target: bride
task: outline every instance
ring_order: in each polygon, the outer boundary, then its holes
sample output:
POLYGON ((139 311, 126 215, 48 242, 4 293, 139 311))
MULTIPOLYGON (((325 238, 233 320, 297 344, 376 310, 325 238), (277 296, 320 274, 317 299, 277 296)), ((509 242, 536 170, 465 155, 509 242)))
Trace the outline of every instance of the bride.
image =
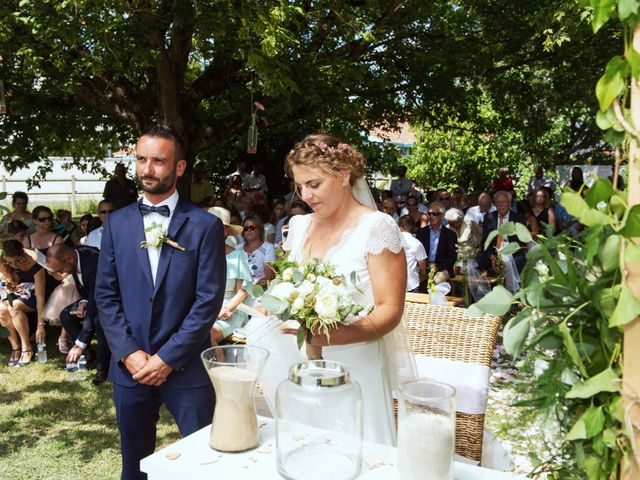
POLYGON ((349 368, 352 376, 361 385, 364 402, 364 439, 386 444, 395 444, 395 430, 393 412, 392 388, 398 380, 394 373, 399 366, 395 358, 399 347, 394 342, 392 333, 399 324, 403 313, 407 272, 405 256, 399 229, 391 217, 375 210, 375 203, 364 178, 365 159, 360 153, 329 135, 313 134, 300 141, 286 158, 286 166, 289 176, 294 179, 298 194, 313 210, 312 214, 295 216, 289 222, 289 233, 283 247, 291 260, 301 263, 317 258, 331 263, 339 274, 344 274, 348 279, 353 270, 357 273, 359 293, 354 296, 354 303, 374 305, 373 311, 349 325, 341 325, 330 332, 330 344, 326 336, 317 334, 311 337, 312 345, 323 346, 323 359, 341 362, 349 368))

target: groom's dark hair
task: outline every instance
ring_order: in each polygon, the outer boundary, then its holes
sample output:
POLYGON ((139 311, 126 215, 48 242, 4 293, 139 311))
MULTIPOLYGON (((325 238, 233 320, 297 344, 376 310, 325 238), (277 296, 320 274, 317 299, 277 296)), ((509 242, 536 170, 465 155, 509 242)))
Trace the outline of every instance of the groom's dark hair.
POLYGON ((186 148, 182 139, 173 127, 165 124, 158 124, 151 127, 140 136, 158 137, 170 140, 174 143, 174 145, 176 160, 180 160, 185 159, 186 148))

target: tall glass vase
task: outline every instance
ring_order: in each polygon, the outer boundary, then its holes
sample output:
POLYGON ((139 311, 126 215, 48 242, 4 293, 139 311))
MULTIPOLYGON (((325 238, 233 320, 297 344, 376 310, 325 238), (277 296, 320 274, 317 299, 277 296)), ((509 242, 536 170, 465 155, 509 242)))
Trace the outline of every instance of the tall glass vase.
POLYGON ((241 345, 226 345, 213 347, 202 352, 201 358, 212 382, 216 396, 216 404, 211 428, 209 444, 213 449, 226 452, 238 452, 248 450, 256 447, 260 444, 254 395, 257 379, 269 355, 268 351, 261 347, 241 345))

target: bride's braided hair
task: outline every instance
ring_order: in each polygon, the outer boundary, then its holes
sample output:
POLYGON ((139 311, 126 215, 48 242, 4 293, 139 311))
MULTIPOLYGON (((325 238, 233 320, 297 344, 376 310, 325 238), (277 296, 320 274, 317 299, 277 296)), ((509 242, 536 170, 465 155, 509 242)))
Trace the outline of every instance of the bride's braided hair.
POLYGON ((325 134, 310 134, 296 144, 286 157, 285 166, 288 176, 293 179, 292 169, 293 165, 300 165, 320 168, 328 173, 336 176, 342 171, 346 170, 350 172, 350 180, 351 186, 359 178, 363 176, 366 160, 363 155, 347 144, 341 142, 333 136, 325 134))

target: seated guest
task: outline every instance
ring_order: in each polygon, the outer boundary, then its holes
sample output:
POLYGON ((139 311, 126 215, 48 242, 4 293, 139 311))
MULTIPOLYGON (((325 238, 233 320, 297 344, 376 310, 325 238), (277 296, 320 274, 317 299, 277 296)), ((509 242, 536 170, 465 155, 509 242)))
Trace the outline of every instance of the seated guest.
MULTIPOLYGON (((247 289, 252 285, 253 281, 247 255, 244 251, 225 245, 226 255, 227 272, 224 302, 221 310, 210 332, 212 343, 216 344, 232 335, 234 329, 244 326, 248 319, 247 314, 238 310, 236 308, 248 298, 247 289)), ((230 225, 230 211, 220 207, 212 207, 207 211, 222 220, 224 227, 224 237, 242 233, 242 226, 230 225)))
POLYGON ((263 222, 255 215, 250 215, 243 220, 243 233, 242 235, 244 242, 235 248, 242 250, 247 254, 253 280, 254 283, 258 283, 262 285, 266 285, 267 281, 274 278, 275 274, 269 263, 276 259, 274 245, 265 241, 265 235, 263 222))
POLYGON ((496 211, 496 208, 493 204, 491 196, 487 192, 483 192, 478 195, 478 201, 476 206, 473 206, 468 209, 465 215, 465 220, 469 220, 481 226, 483 222, 485 215, 488 213, 496 211))
POLYGON ((104 227, 103 225, 106 220, 107 216, 116 209, 115 204, 109 200, 103 199, 98 205, 98 218, 101 224, 98 228, 96 228, 88 233, 87 238, 84 243, 84 245, 94 247, 99 249, 100 248, 103 231, 104 227))
POLYGON ((554 209, 551 205, 550 197, 546 189, 542 188, 536 191, 531 205, 533 213, 539 225, 543 228, 542 224, 555 226, 555 214, 554 209))
POLYGON ((448 190, 443 189, 436 192, 435 200, 441 205, 443 209, 443 214, 447 210, 452 207, 452 196, 448 190))
POLYGON ((27 314, 33 312, 37 313, 36 343, 44 343, 46 339, 45 320, 43 316, 46 300, 46 279, 47 275, 44 268, 37 263, 37 255, 35 251, 25 249, 21 243, 16 240, 10 239, 2 242, 3 258, 3 264, 2 269, 5 282, 15 288, 14 298, 10 307, 8 299, 4 299, 0 308, 0 316, 5 318, 10 315, 13 326, 20 339, 20 350, 14 345, 10 363, 14 366, 25 366, 31 362, 33 355, 30 342, 30 329, 27 314))
POLYGON ((24 192, 17 191, 12 196, 12 206, 14 210, 5 215, 0 223, 3 227, 13 220, 18 220, 26 223, 32 220, 32 214, 28 210, 28 195, 24 192))
POLYGON ((446 209, 438 202, 432 202, 429 207, 428 215, 429 225, 426 227, 418 229, 416 237, 423 245, 427 254, 429 267, 435 266, 438 272, 443 272, 442 281, 446 281, 454 272, 454 267, 457 257, 457 235, 451 230, 443 226, 443 216, 446 209))
POLYGON ((7 227, 7 234, 8 238, 16 240, 23 244, 26 240, 29 230, 28 226, 23 222, 19 220, 12 220, 7 227))
POLYGON ((389 215, 396 221, 397 221, 399 217, 398 212, 398 206, 397 202, 394 198, 390 197, 391 198, 386 198, 382 200, 381 207, 381 211, 389 215))
POLYGON ((544 188, 553 193, 556 189, 556 185, 554 181, 549 177, 543 174, 543 167, 539 164, 535 170, 535 174, 531 178, 528 185, 528 189, 527 193, 531 195, 540 189, 544 188))
POLYGON ((71 212, 60 208, 56 213, 56 218, 58 222, 58 230, 66 243, 73 245, 79 244, 80 238, 85 235, 80 228, 72 219, 71 212))
POLYGON ((410 216, 406 215, 399 218, 398 223, 404 244, 407 266, 407 292, 418 292, 420 281, 426 276, 427 256, 423 244, 412 235, 416 228, 413 220, 410 216))
POLYGON ((284 215, 278 222, 276 225, 275 242, 276 245, 280 245, 284 240, 283 238, 284 226, 288 224, 290 218, 296 215, 304 215, 310 213, 308 205, 304 202, 300 201, 296 201, 291 204, 288 215, 284 215))
POLYGON ((514 186, 512 178, 509 175, 509 169, 506 167, 501 167, 499 170, 499 177, 495 178, 492 183, 492 190, 494 194, 499 191, 514 192, 514 186))
POLYGON ((94 296, 99 253, 98 249, 85 246, 78 246, 73 248, 65 244, 60 244, 50 248, 47 254, 47 261, 55 273, 66 273, 72 276, 81 299, 65 308, 60 315, 60 319, 68 335, 70 341, 74 344, 67 354, 66 361, 76 363, 81 355, 85 355, 88 362, 96 361, 96 374, 93 379, 92 384, 98 385, 106 381, 111 354, 100 324, 94 296), (97 359, 90 345, 94 332, 98 338, 98 348, 97 359))
POLYGON ((24 238, 23 246, 29 248, 37 250, 45 255, 50 246, 63 242, 63 237, 52 231, 54 223, 53 213, 49 207, 45 206, 36 206, 33 211, 33 219, 36 225, 36 231, 24 238))
POLYGON ((466 197, 466 193, 462 187, 456 186, 452 192, 452 207, 460 210, 466 212, 469 207, 467 203, 466 197))
POLYGON ((202 208, 208 207, 213 203, 214 197, 214 191, 212 183, 208 179, 204 178, 204 163, 198 163, 193 167, 192 176, 192 181, 190 193, 190 198, 192 203, 202 208))
POLYGON ((494 196, 494 201, 497 211, 486 214, 483 223, 483 231, 481 245, 482 251, 478 254, 477 259, 480 270, 493 274, 497 274, 496 264, 498 252, 511 242, 517 242, 523 247, 513 253, 513 257, 518 273, 521 273, 526 261, 526 246, 518 241, 517 237, 513 235, 506 237, 499 235, 494 238, 486 249, 484 247, 489 234, 500 226, 510 221, 520 223, 526 225, 525 220, 520 214, 511 210, 511 197, 509 193, 504 191, 498 191, 494 196))
POLYGON ((517 203, 517 212, 525 219, 525 223, 531 233, 533 239, 536 239, 537 235, 539 234, 540 228, 538 221, 532 210, 530 203, 526 200, 522 200, 517 203))

